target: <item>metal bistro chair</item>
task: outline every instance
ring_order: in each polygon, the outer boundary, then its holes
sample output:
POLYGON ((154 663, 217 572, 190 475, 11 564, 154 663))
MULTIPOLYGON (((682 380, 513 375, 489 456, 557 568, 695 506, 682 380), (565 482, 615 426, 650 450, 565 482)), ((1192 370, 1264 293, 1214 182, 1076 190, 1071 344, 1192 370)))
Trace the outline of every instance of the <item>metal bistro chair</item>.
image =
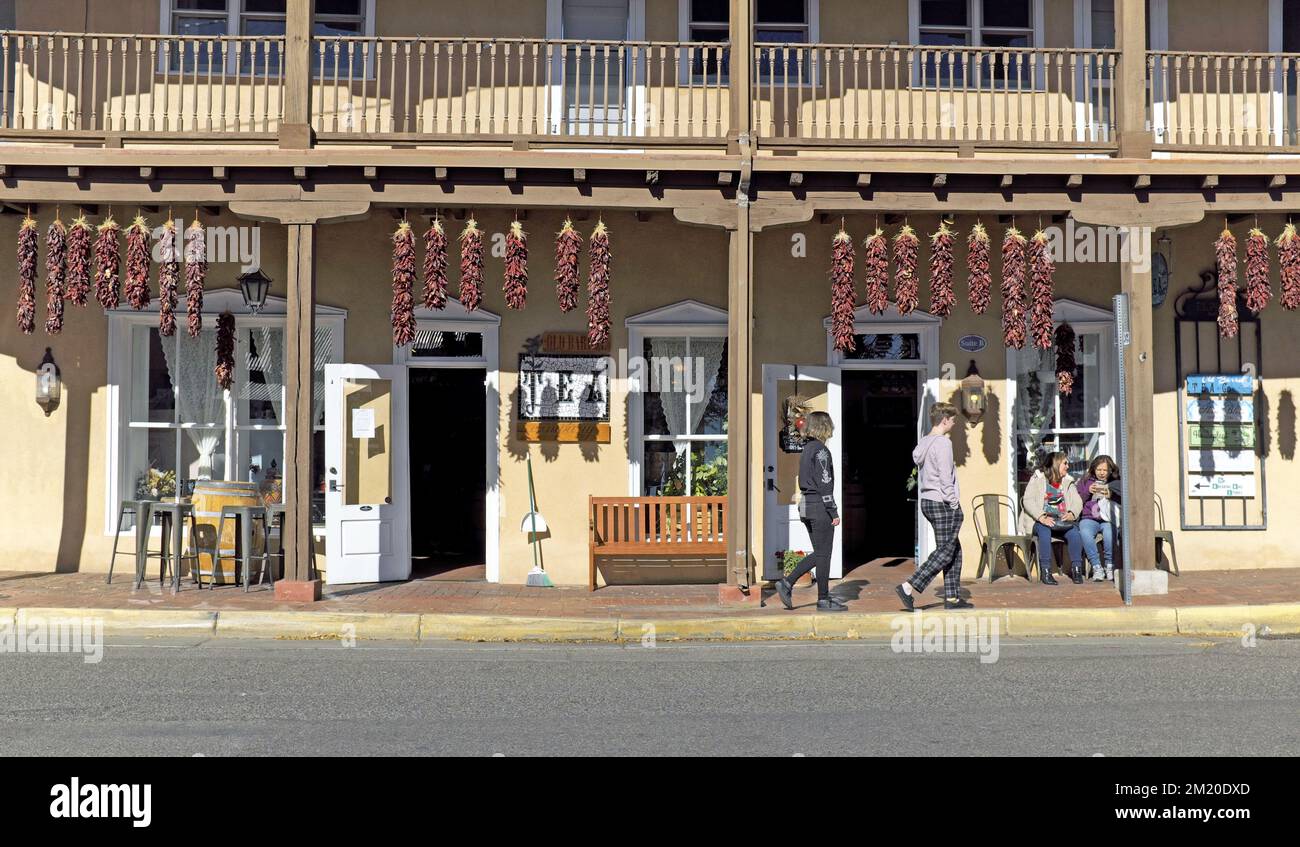
POLYGON ((198 552, 193 543, 196 536, 196 526, 192 504, 173 502, 157 502, 149 504, 148 512, 150 523, 155 516, 161 518, 160 550, 156 553, 149 552, 145 541, 146 549, 137 571, 136 588, 141 587, 149 558, 157 558, 160 562, 160 582, 165 580, 168 567, 172 567, 172 589, 174 593, 180 590, 180 576, 182 563, 188 559, 191 563, 191 574, 198 570, 199 562, 198 552), (184 545, 184 523, 187 518, 189 522, 191 545, 190 552, 186 553, 184 545))
POLYGON ((146 548, 151 521, 149 510, 152 501, 142 500, 122 500, 120 504, 117 531, 114 537, 109 569, 106 582, 111 583, 117 555, 129 555, 125 550, 119 553, 118 546, 127 517, 132 516, 135 528, 134 550, 131 554, 135 560, 135 571, 139 572, 142 568, 143 555, 146 548))
POLYGON ((274 561, 269 565, 272 584, 278 576, 282 578, 284 563, 284 532, 285 518, 287 509, 283 503, 274 503, 266 507, 265 514, 267 535, 264 543, 267 556, 274 561), (273 527, 279 529, 279 539, 275 552, 271 552, 270 545, 270 531, 273 527))
MULTIPOLYGON (((1015 528, 1018 517, 1014 502, 1007 495, 985 494, 975 496, 971 505, 977 536, 981 549, 977 578, 987 570, 987 582, 993 582, 998 557, 1006 547, 1012 546, 1020 550, 1025 561, 1027 579, 1036 563, 1029 553, 1034 540, 1032 536, 1004 532, 1002 520, 1005 513, 1010 519, 1009 527, 1015 528)), ((1014 571, 1013 561, 1008 560, 1009 571, 1014 571)))
POLYGON ((1177 564, 1174 540, 1174 533, 1166 528, 1162 499, 1156 492, 1155 499, 1157 526, 1155 533, 1156 557, 1158 563, 1162 550, 1162 545, 1167 543, 1169 550, 1169 560, 1172 571, 1177 577, 1181 575, 1177 564))
MULTIPOLYGON (((222 507, 217 534, 218 540, 224 536, 224 530, 227 519, 235 521, 235 547, 233 557, 222 556, 222 558, 232 558, 236 568, 236 581, 238 582, 242 571, 243 591, 248 592, 251 578, 251 569, 254 561, 259 562, 259 586, 264 581, 270 566, 272 555, 267 552, 266 539, 269 535, 267 521, 267 512, 264 506, 227 505, 222 507), (252 525, 254 521, 261 521, 263 526, 263 548, 261 553, 254 553, 253 546, 252 525)), ((211 586, 215 587, 215 575, 216 567, 214 562, 214 573, 211 586)))

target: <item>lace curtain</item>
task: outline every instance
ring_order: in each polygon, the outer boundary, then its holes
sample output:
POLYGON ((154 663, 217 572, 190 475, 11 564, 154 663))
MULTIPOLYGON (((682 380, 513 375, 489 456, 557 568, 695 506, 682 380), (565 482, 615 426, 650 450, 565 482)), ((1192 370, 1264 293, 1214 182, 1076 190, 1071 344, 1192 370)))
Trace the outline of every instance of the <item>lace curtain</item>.
MULTIPOLYGON (((691 412, 691 433, 697 433, 704 415, 709 405, 710 398, 717 385, 725 349, 725 340, 720 338, 693 338, 690 344, 690 353, 693 359, 701 360, 704 379, 703 391, 693 385, 691 412)), ((698 378, 701 371, 692 360, 692 379, 698 378)))
POLYGON ((176 348, 168 338, 161 345, 171 382, 177 388, 179 420, 184 424, 200 424, 211 428, 203 429, 188 428, 181 430, 195 447, 199 457, 194 477, 213 479, 215 453, 224 435, 225 417, 224 392, 217 384, 214 373, 216 359, 214 330, 205 329, 196 340, 185 334, 179 334, 179 362, 176 348))

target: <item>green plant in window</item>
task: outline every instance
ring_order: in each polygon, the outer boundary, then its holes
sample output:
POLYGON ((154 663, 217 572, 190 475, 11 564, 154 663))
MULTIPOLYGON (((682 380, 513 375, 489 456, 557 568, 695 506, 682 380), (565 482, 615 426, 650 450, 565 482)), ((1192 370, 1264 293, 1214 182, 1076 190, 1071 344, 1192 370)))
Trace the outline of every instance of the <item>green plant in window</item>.
POLYGON ((175 471, 160 471, 154 468, 150 468, 138 475, 136 483, 136 499, 156 499, 162 497, 173 497, 176 492, 176 476, 175 471))
POLYGON ((727 457, 725 453, 716 456, 709 461, 696 464, 693 469, 693 479, 692 492, 694 496, 723 496, 727 494, 728 472, 727 457))

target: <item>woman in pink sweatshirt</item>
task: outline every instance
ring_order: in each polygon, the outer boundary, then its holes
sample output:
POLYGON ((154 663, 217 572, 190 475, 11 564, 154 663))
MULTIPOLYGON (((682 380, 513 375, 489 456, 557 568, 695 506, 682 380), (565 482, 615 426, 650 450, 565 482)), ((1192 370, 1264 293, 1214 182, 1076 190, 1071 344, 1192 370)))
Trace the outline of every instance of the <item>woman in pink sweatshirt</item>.
POLYGON ((944 609, 973 608, 960 595, 960 580, 962 557, 959 535, 964 518, 961 507, 950 433, 957 421, 957 410, 951 403, 937 403, 930 410, 931 432, 922 438, 913 453, 913 459, 919 469, 918 478, 919 501, 922 513, 933 527, 937 546, 933 553, 908 581, 895 588, 906 610, 913 610, 916 596, 923 591, 941 570, 944 575, 944 609))

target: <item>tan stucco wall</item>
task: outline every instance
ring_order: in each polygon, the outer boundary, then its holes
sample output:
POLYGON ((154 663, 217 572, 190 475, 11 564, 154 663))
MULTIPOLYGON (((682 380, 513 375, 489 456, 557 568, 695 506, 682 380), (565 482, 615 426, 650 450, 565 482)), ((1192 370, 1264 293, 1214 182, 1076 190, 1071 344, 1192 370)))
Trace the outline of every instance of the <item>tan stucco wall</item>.
POLYGON ((1240 0, 1240 2, 1224 3, 1217 0, 1176 0, 1169 4, 1169 50, 1231 52, 1263 52, 1268 50, 1268 0, 1240 0))

